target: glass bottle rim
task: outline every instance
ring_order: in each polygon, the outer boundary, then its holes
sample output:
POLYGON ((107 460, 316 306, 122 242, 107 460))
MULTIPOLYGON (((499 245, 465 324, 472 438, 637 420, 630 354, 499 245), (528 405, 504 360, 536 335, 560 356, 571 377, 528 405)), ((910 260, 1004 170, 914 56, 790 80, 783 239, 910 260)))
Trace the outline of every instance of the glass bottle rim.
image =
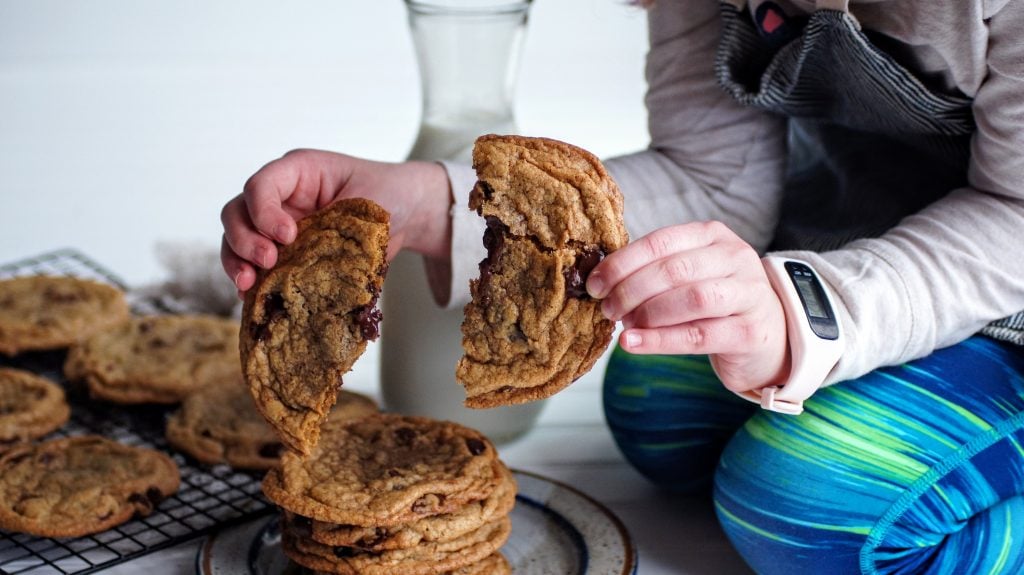
POLYGON ((440 2, 436 0, 404 0, 408 9, 417 13, 435 15, 454 15, 475 16, 508 14, 526 11, 534 0, 508 0, 501 2, 494 2, 489 4, 469 2, 461 5, 449 2, 440 2))

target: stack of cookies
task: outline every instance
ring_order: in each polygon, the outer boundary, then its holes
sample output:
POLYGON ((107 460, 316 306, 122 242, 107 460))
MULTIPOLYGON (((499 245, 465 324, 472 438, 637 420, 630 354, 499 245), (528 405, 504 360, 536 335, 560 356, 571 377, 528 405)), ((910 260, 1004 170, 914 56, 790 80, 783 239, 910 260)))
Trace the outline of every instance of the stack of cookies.
POLYGON ((354 420, 325 424, 319 442, 307 457, 288 450, 282 455, 280 466, 270 470, 264 479, 263 492, 282 509, 282 542, 285 553, 296 563, 317 573, 358 574, 508 574, 511 568, 499 551, 511 532, 509 514, 515 502, 516 482, 485 435, 460 425, 418 417, 379 413, 354 420))

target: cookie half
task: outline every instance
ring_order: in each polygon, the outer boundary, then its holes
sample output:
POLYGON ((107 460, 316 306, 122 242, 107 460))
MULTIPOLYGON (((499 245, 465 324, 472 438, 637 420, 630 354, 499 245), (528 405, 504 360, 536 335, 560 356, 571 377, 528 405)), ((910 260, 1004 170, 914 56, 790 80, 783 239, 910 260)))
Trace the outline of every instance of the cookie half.
POLYGON ((502 481, 503 466, 489 440, 479 432, 457 424, 418 417, 381 413, 354 420, 344 425, 326 427, 319 443, 307 457, 290 451, 282 454, 281 465, 269 471, 262 482, 263 491, 270 500, 287 511, 321 522, 370 526, 391 526, 408 523, 427 516, 454 512, 470 502, 486 498, 502 481))
POLYGON ((482 408, 522 403, 551 396, 591 369, 610 342, 615 325, 601 314, 600 303, 586 294, 585 283, 590 272, 605 256, 629 243, 622 217, 623 196, 596 156, 574 146, 551 139, 488 135, 476 140, 472 161, 478 177, 468 204, 487 220, 487 230, 483 239, 489 255, 480 264, 480 278, 471 281, 472 301, 465 307, 462 327, 464 355, 457 365, 456 378, 465 387, 467 407, 482 408))
POLYGON ((127 446, 99 436, 79 436, 17 446, 0 457, 0 528, 47 537, 70 537, 96 533, 127 521, 136 515, 148 515, 163 499, 177 491, 180 482, 178 468, 167 455, 150 449, 127 446))
POLYGON ((377 303, 387 266, 385 257, 389 231, 389 214, 377 204, 365 199, 343 199, 299 221, 297 239, 291 245, 281 247, 277 263, 273 269, 260 271, 254 287, 247 292, 244 302, 240 347, 245 378, 260 411, 277 431, 285 445, 302 453, 309 453, 318 440, 321 426, 335 400, 342 376, 365 350, 367 341, 377 339, 380 316, 377 303))
POLYGON ((50 380, 27 371, 10 368, 0 368, 0 453, 15 443, 22 442, 41 437, 63 426, 69 420, 70 412, 63 388, 50 380))
POLYGON ((176 404, 195 391, 234 378, 240 378, 239 356, 237 347, 239 324, 233 320, 204 315, 164 315, 160 316, 137 316, 75 345, 70 350, 64 366, 65 377, 73 381, 85 381, 92 397, 125 404, 146 403, 176 404))
MULTIPOLYGON (((237 378, 199 390, 186 398, 182 405, 168 420, 166 430, 167 441, 174 447, 201 462, 211 465, 225 463, 236 469, 266 470, 277 464, 282 448, 279 437, 256 408, 244 382, 237 378)), ((380 411, 375 402, 366 396, 342 390, 339 394, 337 402, 329 417, 329 422, 340 422, 380 411)))
POLYGON ((0 280, 0 354, 13 355, 27 351, 58 349, 67 347, 81 339, 120 323, 129 316, 129 307, 122 291, 111 285, 73 277, 39 275, 0 280))

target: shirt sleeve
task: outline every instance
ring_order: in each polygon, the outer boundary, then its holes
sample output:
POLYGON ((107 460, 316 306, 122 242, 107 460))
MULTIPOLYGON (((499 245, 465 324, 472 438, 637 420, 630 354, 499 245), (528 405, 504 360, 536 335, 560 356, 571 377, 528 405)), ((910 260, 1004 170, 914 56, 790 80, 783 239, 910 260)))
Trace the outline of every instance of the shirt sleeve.
POLYGON ((885 365, 894 365, 927 355, 936 349, 952 345, 977 332, 989 322, 1024 310, 1024 45, 1018 32, 1024 28, 1024 2, 1009 2, 989 20, 987 75, 975 96, 972 107, 978 128, 972 138, 967 187, 957 190, 903 221, 879 238, 858 240, 840 250, 825 253, 793 252, 786 254, 810 261, 833 290, 847 341, 845 352, 826 383, 853 378, 885 365))
POLYGON ((719 3, 705 0, 658 0, 648 12, 649 48, 646 63, 648 126, 651 141, 646 151, 607 160, 605 164, 623 191, 625 223, 632 239, 639 238, 657 228, 689 221, 720 220, 761 252, 768 246, 776 227, 785 163, 785 122, 779 117, 756 109, 741 106, 719 86, 714 67, 721 30, 719 3))

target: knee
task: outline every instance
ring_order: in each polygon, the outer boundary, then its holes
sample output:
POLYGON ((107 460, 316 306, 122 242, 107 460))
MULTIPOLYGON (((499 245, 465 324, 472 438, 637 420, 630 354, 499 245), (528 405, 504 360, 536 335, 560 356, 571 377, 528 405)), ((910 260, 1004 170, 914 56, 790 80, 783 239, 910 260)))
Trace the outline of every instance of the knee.
POLYGON ((675 492, 688 493, 708 492, 718 457, 728 438, 751 412, 751 407, 723 389, 705 357, 663 356, 636 356, 615 349, 606 371, 603 392, 604 413, 614 440, 624 456, 635 468, 658 486, 675 492))

